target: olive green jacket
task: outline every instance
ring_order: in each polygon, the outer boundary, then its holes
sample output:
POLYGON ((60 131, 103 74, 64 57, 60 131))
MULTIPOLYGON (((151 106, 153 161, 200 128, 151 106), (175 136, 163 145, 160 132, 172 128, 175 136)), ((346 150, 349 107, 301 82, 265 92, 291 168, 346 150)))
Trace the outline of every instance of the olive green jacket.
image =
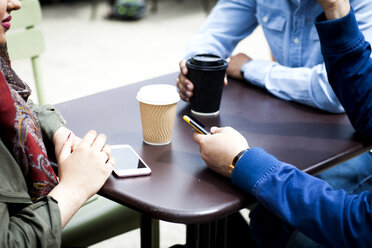
MULTIPOLYGON (((24 177, 19 166, 1 139, 0 146, 0 242, 0 247, 4 248, 7 247, 60 247, 61 243, 61 219, 59 209, 57 202, 50 197, 44 197, 33 203, 30 199, 24 177)), ((44 140, 51 143, 54 134, 57 129, 65 124, 64 120, 58 112, 51 105, 41 106, 35 105, 29 102, 29 105, 36 114, 42 129, 44 140)))

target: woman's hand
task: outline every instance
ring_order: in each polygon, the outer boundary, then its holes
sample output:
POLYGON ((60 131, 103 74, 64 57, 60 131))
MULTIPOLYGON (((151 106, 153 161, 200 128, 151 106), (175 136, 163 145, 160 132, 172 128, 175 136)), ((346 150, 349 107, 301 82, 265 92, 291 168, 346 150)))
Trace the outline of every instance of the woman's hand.
POLYGON ((60 183, 67 184, 79 189, 87 196, 87 199, 94 194, 100 189, 111 173, 114 165, 110 159, 111 147, 105 144, 106 140, 106 136, 102 134, 97 135, 96 132, 91 130, 85 136, 75 150, 73 150, 73 142, 70 136, 62 148, 59 156, 57 160, 59 168, 59 173, 60 183))
POLYGON ((68 138, 72 143, 72 147, 71 152, 75 150, 80 142, 81 142, 81 138, 77 136, 75 136, 73 132, 69 129, 65 127, 60 127, 56 132, 53 137, 53 142, 55 150, 55 155, 57 159, 60 156, 61 150, 63 146, 66 142, 68 138))
POLYGON ((238 132, 234 129, 230 127, 221 128, 213 127, 211 129, 211 134, 205 135, 195 132, 193 137, 195 142, 200 145, 201 156, 208 166, 210 168, 220 174, 227 177, 231 177, 229 172, 231 163, 235 156, 241 151, 249 148, 247 140, 238 132))
POLYGON ((111 174, 114 167, 115 161, 110 156, 111 148, 107 145, 105 145, 106 140, 106 136, 102 134, 97 135, 95 131, 89 131, 77 146, 76 149, 73 149, 73 142, 70 136, 62 147, 60 154, 57 156, 60 183, 48 194, 58 201, 61 213, 62 227, 64 227, 77 210, 83 205, 86 200, 97 192, 103 185, 111 174))
POLYGON ((349 0, 317 0, 323 9, 328 20, 332 20, 344 17, 345 16, 350 12, 350 7, 349 0))

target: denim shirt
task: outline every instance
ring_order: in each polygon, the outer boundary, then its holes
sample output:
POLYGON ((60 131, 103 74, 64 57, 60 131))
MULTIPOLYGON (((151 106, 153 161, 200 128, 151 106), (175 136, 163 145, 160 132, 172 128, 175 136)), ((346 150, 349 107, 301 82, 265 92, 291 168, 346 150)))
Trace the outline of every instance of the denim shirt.
MULTIPOLYGON (((274 95, 285 100, 294 101, 313 107, 335 113, 339 113, 344 111, 328 82, 326 71, 321 53, 319 40, 314 23, 315 18, 323 11, 315 0, 220 0, 212 11, 201 29, 193 38, 187 48, 186 59, 197 53, 212 53, 225 58, 230 56, 237 43, 252 33, 257 26, 261 25, 275 61, 254 59, 243 65, 241 69, 245 79, 252 84, 265 88, 274 95)), ((350 0, 355 11, 359 26, 368 41, 372 42, 372 5, 369 0, 350 0)))

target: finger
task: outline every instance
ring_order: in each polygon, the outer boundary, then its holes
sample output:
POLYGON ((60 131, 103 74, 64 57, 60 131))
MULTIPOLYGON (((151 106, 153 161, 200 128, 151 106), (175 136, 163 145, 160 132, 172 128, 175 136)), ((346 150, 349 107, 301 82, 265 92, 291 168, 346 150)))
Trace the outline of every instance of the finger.
POLYGON ((95 155, 100 163, 105 164, 111 159, 110 154, 105 153, 107 152, 101 151, 99 152, 97 152, 99 153, 95 155))
MULTIPOLYGON (((188 97, 188 91, 185 86, 181 83, 180 82, 177 84, 179 93, 181 93, 184 97, 188 97)), ((191 93, 190 91, 189 95, 191 93)))
POLYGON ((191 92, 194 88, 194 85, 193 84, 189 79, 188 77, 180 73, 178 77, 177 83, 178 82, 183 85, 183 87, 187 90, 191 90, 191 92))
POLYGON ((177 83, 178 92, 182 100, 187 101, 188 101, 188 96, 187 98, 186 92, 183 86, 183 85, 178 82, 177 83))
POLYGON ((108 160, 109 161, 111 159, 110 154, 109 154, 105 152, 101 152, 104 153, 106 156, 106 161, 105 159, 106 164, 108 160))
POLYGON ((69 137, 63 145, 61 149, 61 151, 59 157, 59 161, 61 162, 65 160, 71 153, 73 148, 73 137, 69 137))
POLYGON ((193 84, 188 79, 183 76, 180 76, 181 79, 177 81, 177 84, 178 90, 182 99, 188 101, 191 96, 193 95, 192 90, 193 88, 193 84))
POLYGON ((106 143, 102 149, 102 151, 103 151, 108 154, 111 154, 112 149, 110 145, 107 144, 106 143))
POLYGON ((183 75, 187 75, 188 73, 187 67, 186 64, 186 60, 181 60, 179 64, 180 68, 180 72, 181 71, 183 75))
POLYGON ((72 151, 76 150, 79 144, 81 143, 82 139, 79 137, 74 135, 72 136, 73 140, 73 144, 72 151))
POLYGON ((210 128, 210 133, 213 134, 215 133, 216 129, 219 129, 215 126, 214 126, 210 128))
POLYGON ((114 169, 114 168, 116 164, 115 158, 114 160, 112 157, 109 161, 108 160, 104 166, 103 166, 105 170, 106 171, 108 176, 111 174, 114 169))
POLYGON ((180 60, 179 65, 179 66, 181 70, 184 65, 185 67, 185 62, 187 61, 184 60, 180 60))
POLYGON ((191 100, 188 98, 184 95, 183 95, 179 92, 180 97, 183 101, 188 102, 191 100))
POLYGON ((186 77, 185 77, 183 81, 184 84, 187 90, 191 92, 194 90, 194 86, 192 82, 186 77))
POLYGON ((184 75, 183 77, 182 74, 179 74, 179 77, 177 79, 177 86, 180 92, 181 91, 183 93, 185 93, 187 90, 185 82, 184 84, 185 79, 184 75))
POLYGON ((97 133, 93 130, 91 130, 87 132, 83 138, 81 143, 91 146, 95 139, 96 139, 97 133))
MULTIPOLYGON (((55 134, 54 139, 56 138, 61 141, 58 141, 58 146, 57 144, 55 148, 56 150, 56 154, 59 154, 61 154, 60 153, 62 149, 63 144, 68 140, 73 138, 74 136, 73 132, 68 129, 64 127, 61 128, 57 130, 58 134, 55 134), (64 134, 62 135, 58 135, 63 132, 64 134), (65 142, 62 141, 65 140, 65 142)), ((59 159, 59 155, 58 155, 58 159, 59 159)))
POLYGON ((224 84, 225 86, 229 84, 228 83, 227 74, 225 74, 224 80, 224 84))
POLYGON ((107 160, 106 165, 111 165, 113 168, 116 164, 116 160, 113 158, 109 158, 111 159, 107 160))
POLYGON ((205 136, 197 132, 194 132, 193 136, 193 140, 200 145, 201 142, 204 137, 202 136, 205 136))
POLYGON ((106 161, 110 160, 111 156, 111 153, 112 149, 110 145, 106 144, 105 144, 102 149, 102 153, 103 151, 107 156, 107 157, 106 161))
POLYGON ((106 135, 102 134, 99 134, 96 138, 92 145, 91 146, 94 151, 100 151, 98 152, 102 151, 103 148, 106 142, 106 135))

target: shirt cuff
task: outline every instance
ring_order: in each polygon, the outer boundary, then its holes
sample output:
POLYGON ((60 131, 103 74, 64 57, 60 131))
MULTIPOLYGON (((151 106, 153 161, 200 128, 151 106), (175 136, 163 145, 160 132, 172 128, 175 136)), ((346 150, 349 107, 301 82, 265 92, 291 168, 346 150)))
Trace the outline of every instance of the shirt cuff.
POLYGON ((315 25, 317 29, 319 37, 322 47, 322 52, 326 53, 338 51, 344 51, 345 49, 349 49, 350 45, 355 44, 358 40, 365 39, 360 31, 355 17, 353 8, 351 8, 350 12, 345 16, 341 18, 333 20, 327 20, 324 12, 317 17, 316 20, 315 25))
POLYGON ((241 70, 245 79, 246 80, 254 85, 258 86, 259 87, 265 88, 265 80, 269 72, 272 68, 274 66, 275 62, 269 60, 265 60, 255 59, 249 61, 242 65, 241 70))
POLYGON ((282 163, 282 162, 277 159, 273 156, 268 153, 263 149, 258 147, 250 149, 240 158, 235 167, 232 174, 232 182, 237 186, 241 188, 251 194, 253 194, 256 183, 266 174, 270 171, 270 169, 282 163))

